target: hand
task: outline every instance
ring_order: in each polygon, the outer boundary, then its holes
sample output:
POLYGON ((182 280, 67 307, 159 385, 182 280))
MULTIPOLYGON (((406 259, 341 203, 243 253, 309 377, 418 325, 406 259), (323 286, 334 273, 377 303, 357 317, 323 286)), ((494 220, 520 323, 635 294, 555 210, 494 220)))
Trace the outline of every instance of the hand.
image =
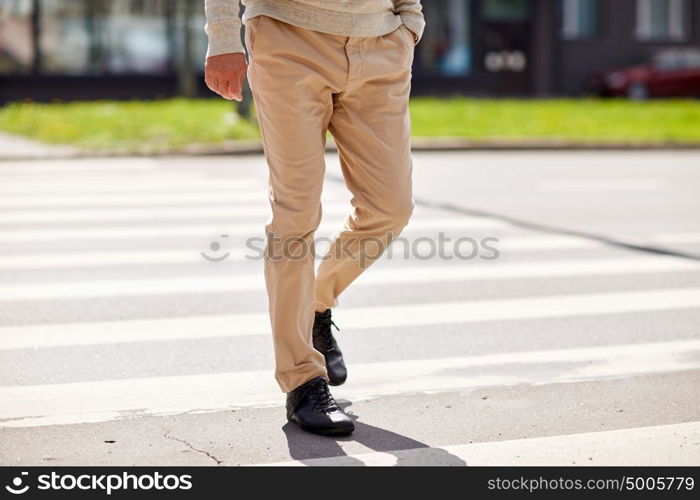
POLYGON ((406 25, 402 25, 405 30, 408 31, 408 32, 412 38, 414 45, 417 44, 418 40, 418 36, 409 28, 406 25))
POLYGON ((229 53, 208 57, 205 63, 205 81, 209 89, 226 99, 240 101, 242 100, 242 82, 247 70, 247 65, 245 57, 243 53, 229 53))

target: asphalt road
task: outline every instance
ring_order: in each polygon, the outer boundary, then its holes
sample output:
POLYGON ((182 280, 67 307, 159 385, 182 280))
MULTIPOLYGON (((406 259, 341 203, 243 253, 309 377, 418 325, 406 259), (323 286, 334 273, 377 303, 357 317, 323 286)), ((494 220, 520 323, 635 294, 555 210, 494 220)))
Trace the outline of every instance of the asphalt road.
MULTIPOLYGON (((283 399, 272 378, 272 356, 259 250, 267 209, 266 171, 262 157, 88 159, 0 163, 0 465, 263 464, 349 465, 622 464, 700 465, 700 152, 528 152, 421 153, 415 154, 415 215, 401 240, 344 295, 335 316, 349 368, 349 381, 333 393, 358 420, 354 436, 335 440, 306 434, 284 422, 283 399)), ((350 207, 335 156, 330 155, 320 237, 339 226, 350 207)))

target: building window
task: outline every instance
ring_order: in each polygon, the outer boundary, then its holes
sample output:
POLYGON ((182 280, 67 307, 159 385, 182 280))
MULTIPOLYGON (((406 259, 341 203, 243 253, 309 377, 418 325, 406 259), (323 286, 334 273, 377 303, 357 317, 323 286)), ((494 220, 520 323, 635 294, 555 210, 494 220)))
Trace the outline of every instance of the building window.
POLYGON ((31 21, 32 9, 32 0, 6 0, 0 2, 0 74, 8 74, 13 73, 17 74, 28 73, 33 65, 34 53, 32 41, 32 25, 31 21))
POLYGON ((688 6, 686 0, 637 0, 636 35, 639 40, 646 41, 664 40, 673 41, 682 41, 686 39, 687 31, 687 12, 688 6))
POLYGON ((490 21, 521 21, 527 19, 530 12, 529 8, 531 3, 526 0, 483 0, 482 6, 484 18, 490 21))
POLYGON ((42 53, 41 73, 75 75, 121 73, 165 74, 171 66, 169 50, 172 40, 171 18, 167 0, 136 0, 112 2, 107 0, 53 0, 49 2, 41 2, 40 45, 42 53))
POLYGON ((464 76, 470 74, 472 63, 471 10, 471 0, 432 0, 423 4, 423 9, 427 24, 422 40, 417 49, 416 59, 417 71, 422 76, 464 76))
POLYGON ((599 24, 599 0, 562 0, 562 37, 569 40, 592 38, 598 34, 599 24))

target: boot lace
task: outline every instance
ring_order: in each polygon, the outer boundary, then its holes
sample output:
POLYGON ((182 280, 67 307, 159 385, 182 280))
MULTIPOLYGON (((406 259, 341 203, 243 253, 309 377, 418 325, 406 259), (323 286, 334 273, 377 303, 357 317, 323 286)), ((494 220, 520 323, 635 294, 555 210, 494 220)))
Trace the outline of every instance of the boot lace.
POLYGON ((315 324, 314 333, 324 350, 327 351, 333 348, 333 338, 331 328, 332 325, 338 331, 340 331, 337 325, 333 321, 330 314, 322 316, 317 316, 315 324))
POLYGON ((325 413, 337 410, 339 408, 331 393, 325 380, 319 380, 310 390, 310 394, 314 402, 313 408, 325 413))

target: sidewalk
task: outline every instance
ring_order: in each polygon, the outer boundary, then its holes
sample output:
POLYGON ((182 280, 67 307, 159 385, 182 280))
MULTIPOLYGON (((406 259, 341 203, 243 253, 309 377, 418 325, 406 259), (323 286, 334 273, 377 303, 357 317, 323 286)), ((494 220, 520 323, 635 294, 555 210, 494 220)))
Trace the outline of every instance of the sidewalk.
POLYGON ((51 145, 27 139, 22 136, 0 132, 0 160, 25 159, 53 158, 64 157, 73 157, 81 153, 78 149, 67 146, 63 146, 51 145))
MULTIPOLYGON (((35 141, 16 135, 0 132, 0 161, 14 161, 65 158, 88 158, 158 156, 207 156, 264 154, 260 140, 245 140, 229 141, 217 144, 192 144, 185 147, 159 151, 145 150, 141 152, 134 152, 119 150, 88 150, 60 145, 51 145, 35 141)), ((494 151, 501 150, 524 151, 555 151, 568 150, 572 151, 599 150, 695 150, 700 149, 700 143, 670 143, 662 142, 628 143, 624 142, 608 143, 580 142, 549 140, 515 141, 511 140, 490 140, 478 141, 457 137, 417 137, 412 139, 412 150, 417 151, 494 151)), ((337 150, 332 138, 327 143, 326 151, 333 152, 337 150)))

